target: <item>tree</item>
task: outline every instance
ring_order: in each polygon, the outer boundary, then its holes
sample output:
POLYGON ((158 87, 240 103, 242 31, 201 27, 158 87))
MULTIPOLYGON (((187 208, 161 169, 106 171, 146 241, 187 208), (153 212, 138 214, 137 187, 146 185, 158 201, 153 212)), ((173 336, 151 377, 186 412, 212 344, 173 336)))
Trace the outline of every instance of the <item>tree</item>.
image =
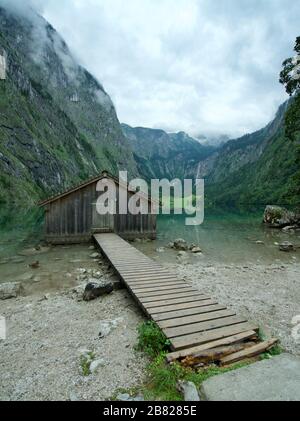
POLYGON ((280 81, 285 87, 287 93, 293 97, 286 113, 285 118, 285 134, 288 139, 294 142, 296 142, 297 146, 295 160, 296 167, 298 168, 293 178, 294 184, 290 192, 293 196, 300 199, 300 148, 299 144, 300 136, 300 37, 297 37, 294 49, 296 56, 286 59, 283 63, 283 69, 280 74, 280 81))
POLYGON ((280 81, 285 87, 287 93, 291 96, 294 94, 297 94, 300 87, 300 37, 297 37, 295 45, 294 50, 297 54, 293 57, 286 59, 283 63, 283 69, 280 74, 280 81))

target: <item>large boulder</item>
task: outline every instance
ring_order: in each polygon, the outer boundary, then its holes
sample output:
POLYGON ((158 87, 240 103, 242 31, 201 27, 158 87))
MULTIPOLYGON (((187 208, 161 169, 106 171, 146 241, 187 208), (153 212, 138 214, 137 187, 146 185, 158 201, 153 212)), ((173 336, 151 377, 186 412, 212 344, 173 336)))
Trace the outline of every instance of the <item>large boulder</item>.
POLYGON ((278 206, 274 206, 268 205, 264 211, 263 222, 271 227, 278 228, 282 228, 287 226, 298 225, 300 222, 300 215, 290 211, 285 208, 278 206))
POLYGON ((95 299, 103 295, 111 293, 114 290, 113 285, 111 282, 103 281, 101 282, 89 282, 86 286, 83 295, 83 300, 88 301, 95 299))
POLYGON ((8 282, 6 283, 0 284, 0 300, 15 298, 22 294, 23 294, 24 290, 21 283, 19 282, 8 282))

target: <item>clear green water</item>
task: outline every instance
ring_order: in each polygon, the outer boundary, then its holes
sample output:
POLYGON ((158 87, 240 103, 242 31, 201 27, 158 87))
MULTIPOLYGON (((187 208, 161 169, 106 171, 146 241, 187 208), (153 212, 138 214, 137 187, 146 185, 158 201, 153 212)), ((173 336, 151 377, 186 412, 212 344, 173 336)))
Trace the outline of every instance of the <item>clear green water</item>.
POLYGON ((284 262, 295 262, 300 261, 300 248, 296 252, 288 253, 281 252, 276 244, 285 241, 289 241, 300 246, 300 233, 290 234, 283 233, 281 230, 271 229, 262 224, 263 209, 252 213, 246 212, 207 212, 203 224, 197 227, 185 225, 185 218, 182 216, 160 216, 158 219, 157 237, 156 248, 163 246, 177 238, 183 238, 190 243, 194 243, 200 246, 206 259, 212 262, 240 264, 249 263, 265 264, 284 262), (262 241, 264 244, 257 244, 256 241, 262 241))
MULTIPOLYGON (((286 234, 280 230, 276 230, 265 227, 262 223, 263 208, 253 211, 207 211, 202 226, 185 226, 185 216, 159 216, 157 227, 157 241, 150 243, 140 244, 136 243, 136 246, 149 255, 172 260, 177 255, 173 252, 157 253, 156 249, 177 238, 183 238, 190 243, 198 244, 202 249, 205 262, 234 263, 241 264, 250 262, 257 263, 295 262, 300 261, 300 248, 296 252, 288 253, 280 252, 276 244, 287 240, 300 246, 300 233, 286 234), (257 244, 256 241, 262 241, 264 244, 257 244)), ((13 214, 0 216, 0 260, 17 254, 25 248, 37 245, 43 238, 43 221, 41 213, 29 211, 15 218, 13 214)))

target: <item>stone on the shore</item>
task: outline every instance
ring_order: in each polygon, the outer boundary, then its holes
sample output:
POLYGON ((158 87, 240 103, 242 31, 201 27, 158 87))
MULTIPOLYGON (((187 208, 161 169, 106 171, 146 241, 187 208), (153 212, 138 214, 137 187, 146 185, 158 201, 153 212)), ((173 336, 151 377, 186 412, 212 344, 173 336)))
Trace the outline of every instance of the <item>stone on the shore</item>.
POLYGON ((294 251, 294 245, 291 243, 287 241, 284 242, 279 244, 279 250, 282 251, 288 252, 290 251, 294 251))
POLYGON ((174 248, 178 250, 184 251, 188 250, 188 246, 187 242, 183 239, 179 238, 174 241, 174 248))
POLYGON ((179 391, 183 394, 184 398, 184 401, 200 401, 199 393, 198 392, 196 387, 194 383, 189 381, 179 381, 177 386, 178 386, 179 391))
POLYGON ((23 294, 24 290, 22 284, 19 282, 8 282, 6 283, 0 284, 0 300, 4 300, 13 298, 17 298, 19 295, 23 294))
POLYGON ((97 359, 92 361, 89 368, 91 373, 95 373, 98 369, 99 367, 103 367, 105 364, 105 363, 104 359, 97 359))
POLYGON ((144 401, 144 397, 142 395, 138 395, 134 397, 132 397, 127 393, 120 393, 116 396, 116 400, 119 401, 144 401))
POLYGON ((131 399, 129 394, 127 393, 121 393, 117 395, 116 398, 117 401, 129 401, 131 399))
POLYGON ((201 391, 204 398, 209 401, 300 401, 300 358, 284 352, 283 354, 254 363, 248 366, 215 376, 207 380, 202 383, 201 391))
POLYGON ((282 228, 286 226, 297 225, 300 223, 300 216, 282 207, 278 206, 274 206, 268 205, 265 210, 264 212, 263 221, 265 223, 271 227, 278 228, 282 228))
POLYGON ((102 282, 89 282, 86 286, 83 295, 83 300, 88 301, 95 299, 103 295, 111 293, 113 290, 113 286, 111 282, 104 281, 102 282))
POLYGON ((69 400, 72 401, 79 401, 79 399, 75 393, 76 392, 70 392, 69 396, 69 400))
POLYGON ((118 319, 110 320, 104 320, 100 322, 99 337, 102 338, 103 338, 109 335, 112 330, 117 327, 120 322, 124 320, 121 318, 116 318, 118 319))

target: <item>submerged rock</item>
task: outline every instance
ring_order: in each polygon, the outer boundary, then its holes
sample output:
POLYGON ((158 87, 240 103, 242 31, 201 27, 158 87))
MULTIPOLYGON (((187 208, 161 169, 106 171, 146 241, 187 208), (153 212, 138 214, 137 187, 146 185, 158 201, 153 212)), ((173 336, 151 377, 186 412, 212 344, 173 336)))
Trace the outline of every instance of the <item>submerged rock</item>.
POLYGON ((101 256, 99 253, 95 252, 96 253, 92 253, 90 256, 90 258, 95 259, 102 257, 101 256))
POLYGON ((299 225, 300 221, 300 216, 295 213, 290 211, 285 208, 278 206, 274 206, 268 205, 264 211, 263 222, 271 227, 278 228, 283 228, 287 226, 295 225, 299 225))
POLYGON ((202 253, 202 251, 200 247, 196 246, 194 246, 191 250, 192 253, 202 253))
POLYGON ((293 225, 291 226, 287 226, 283 228, 282 227, 282 232, 287 233, 295 233, 295 231, 298 227, 297 225, 293 225))
POLYGON ((188 246, 187 242, 183 239, 179 238, 174 241, 174 248, 178 250, 184 251, 188 250, 189 247, 188 246))
POLYGON ((288 252, 290 251, 294 251, 294 245, 291 243, 287 241, 284 242, 279 244, 279 250, 282 251, 288 252))
POLYGON ((103 295, 111 293, 113 290, 113 284, 110 282, 105 281, 101 282, 89 282, 86 286, 83 295, 83 300, 88 301, 95 299, 103 295))
POLYGON ((2 300, 14 298, 18 297, 19 295, 23 294, 24 290, 22 284, 19 282, 10 282, 6 283, 0 284, 0 299, 2 300))

